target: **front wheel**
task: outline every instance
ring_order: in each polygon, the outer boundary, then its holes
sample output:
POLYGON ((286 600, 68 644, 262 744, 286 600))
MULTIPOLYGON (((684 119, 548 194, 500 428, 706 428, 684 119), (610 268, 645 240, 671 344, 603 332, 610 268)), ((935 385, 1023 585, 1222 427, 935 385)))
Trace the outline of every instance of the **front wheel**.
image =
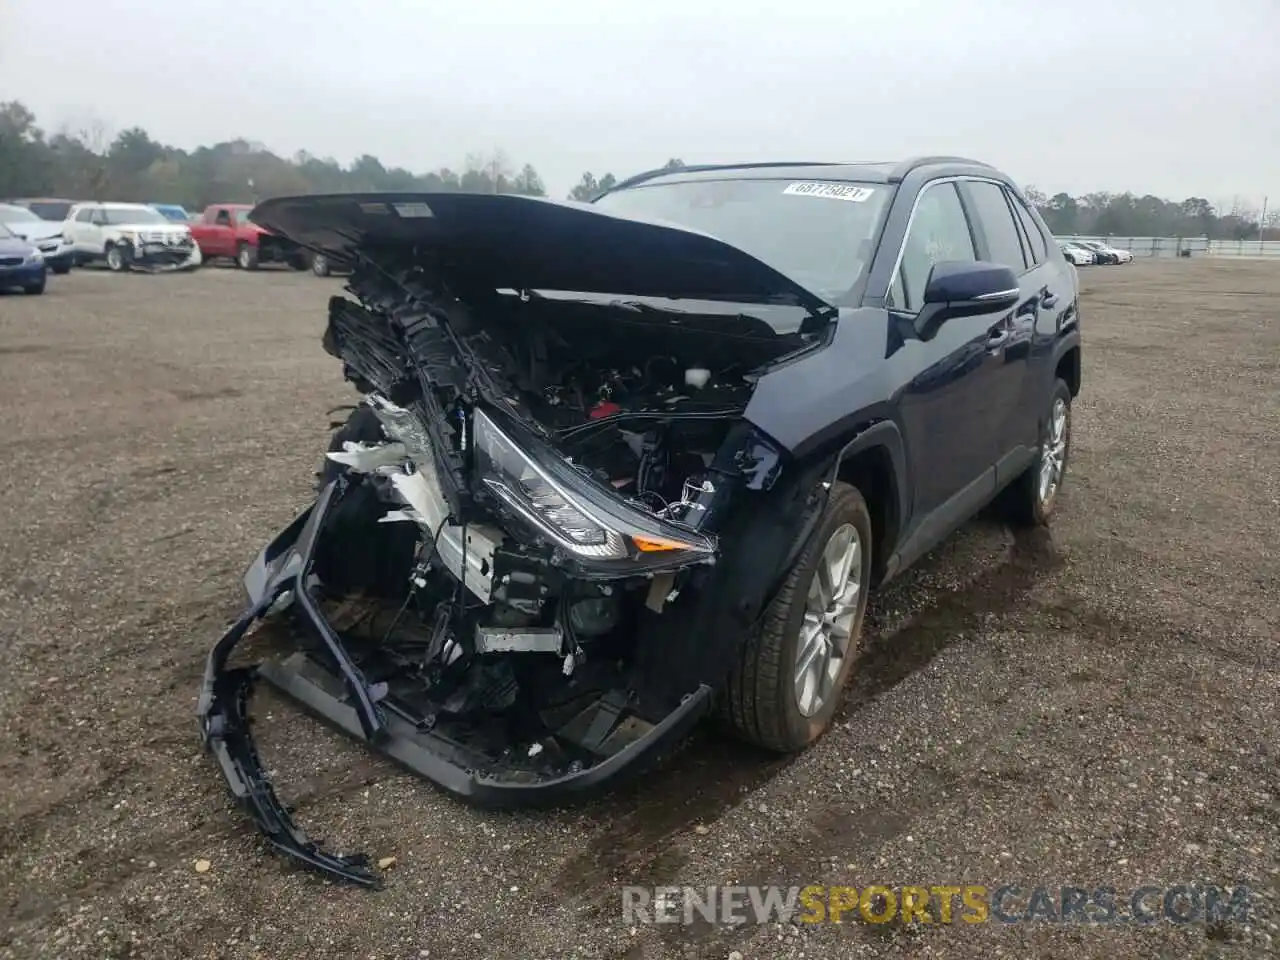
POLYGON ((124 272, 128 267, 131 259, 130 252, 124 244, 112 244, 105 252, 107 268, 114 272, 124 272))
POLYGON ((723 710, 737 735, 769 750, 784 753, 798 751, 817 739, 830 726, 857 654, 871 576, 872 542, 870 515, 861 493, 848 483, 833 483, 818 526, 756 629, 746 639, 726 685, 723 710))
POLYGON ((326 277, 330 275, 330 267, 327 258, 320 254, 316 254, 312 260, 311 269, 314 275, 318 277, 326 277))
POLYGON ((238 267, 244 270, 256 270, 259 263, 259 253, 257 248, 247 243, 241 243, 238 248, 237 252, 236 261, 238 267))
POLYGON ((30 284, 23 287, 24 293, 28 295, 41 295, 45 292, 46 282, 43 278, 36 283, 30 284))
POLYGON ((70 263, 62 265, 51 267, 52 272, 56 275, 68 275, 71 269, 70 263))

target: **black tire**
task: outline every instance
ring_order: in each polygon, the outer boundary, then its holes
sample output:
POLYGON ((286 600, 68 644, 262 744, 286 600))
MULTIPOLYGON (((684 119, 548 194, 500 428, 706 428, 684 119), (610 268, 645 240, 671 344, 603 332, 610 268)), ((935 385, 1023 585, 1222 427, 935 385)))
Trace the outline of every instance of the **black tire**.
POLYGON ((51 270, 56 275, 68 275, 72 267, 68 264, 52 267, 51 270))
POLYGON ((830 725, 858 652, 871 572, 872 532, 869 512, 861 493, 852 486, 838 481, 832 485, 823 513, 809 541, 762 618, 761 624, 747 637, 724 690, 720 709, 736 736, 772 751, 786 754, 804 748, 818 738, 830 725), (831 692, 811 717, 802 715, 796 691, 795 669, 807 597, 813 584, 818 565, 833 535, 845 525, 852 525, 861 541, 860 588, 844 654, 831 692))
POLYGON ((311 269, 314 275, 318 277, 328 277, 330 274, 330 267, 328 259, 321 254, 317 254, 312 258, 311 269))
POLYGON ((37 283, 27 285, 23 287, 24 293, 28 295, 41 295, 45 292, 46 286, 46 281, 42 279, 37 283))
POLYGON ((1039 431, 1039 442, 1036 460, 1001 493, 1000 511, 1011 524, 1027 527, 1044 526, 1050 522, 1069 467, 1071 439, 1071 413, 1072 397, 1070 389, 1064 380, 1057 378, 1042 416, 1039 431), (1050 448, 1055 409, 1060 400, 1064 408, 1064 433, 1060 453, 1060 467, 1057 480, 1046 499, 1042 494, 1041 475, 1046 453, 1050 448))
POLYGON ((258 269, 259 263, 259 252, 257 248, 250 244, 242 242, 237 246, 236 264, 240 269, 252 271, 258 269))
POLYGON ((301 272, 309 269, 307 257, 303 254, 292 254, 287 259, 287 264, 292 270, 301 272))
POLYGON ((106 246, 104 256, 108 269, 114 272, 124 272, 128 270, 132 261, 132 250, 126 243, 117 244, 111 243, 106 246))

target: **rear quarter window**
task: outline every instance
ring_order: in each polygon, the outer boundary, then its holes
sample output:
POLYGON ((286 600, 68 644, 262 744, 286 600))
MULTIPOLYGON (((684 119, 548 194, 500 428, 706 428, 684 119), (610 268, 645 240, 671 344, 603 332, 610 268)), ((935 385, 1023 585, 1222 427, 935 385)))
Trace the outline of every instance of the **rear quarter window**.
POLYGON ((1047 245, 1044 237, 1034 217, 1029 210, 1018 197, 1010 192, 1009 198, 1018 217, 1030 245, 1030 249, 1035 264, 1043 263, 1047 258, 1047 245))

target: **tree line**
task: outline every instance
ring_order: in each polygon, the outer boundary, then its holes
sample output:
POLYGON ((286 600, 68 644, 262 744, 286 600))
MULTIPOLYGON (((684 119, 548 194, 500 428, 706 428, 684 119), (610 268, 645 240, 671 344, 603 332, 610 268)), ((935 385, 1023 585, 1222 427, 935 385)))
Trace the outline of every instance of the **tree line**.
POLYGON ((136 126, 112 136, 98 123, 49 135, 38 126, 35 115, 20 102, 0 103, 0 198, 44 196, 178 204, 193 210, 218 202, 256 202, 269 197, 300 194, 375 191, 434 191, 501 192, 545 197, 546 191, 538 172, 529 163, 517 167, 501 152, 468 156, 462 170, 445 168, 417 174, 401 167, 386 167, 378 158, 365 154, 347 165, 301 151, 290 158, 279 157, 260 144, 241 139, 185 150, 158 142, 136 126))
POLYGON ((1056 236, 1169 237, 1206 237, 1210 239, 1245 240, 1262 238, 1262 217, 1266 217, 1266 238, 1280 240, 1280 215, 1251 208, 1237 199, 1228 209, 1219 209, 1202 197, 1190 197, 1179 202, 1148 195, 1098 192, 1075 197, 1063 192, 1048 196, 1034 188, 1027 188, 1027 198, 1036 205, 1047 225, 1056 236))
MULTIPOLYGON (((314 193, 374 191, 437 191, 502 192, 545 197, 544 183, 532 164, 514 165, 502 151, 468 156, 460 171, 447 168, 421 173, 386 165, 367 153, 347 165, 301 151, 285 159, 256 143, 240 139, 186 150, 161 143, 137 126, 112 135, 99 123, 47 135, 27 106, 15 101, 0 103, 0 197, 50 196, 176 203, 195 210, 216 202, 254 202, 274 196, 314 193)), ((1056 235, 1208 237, 1212 239, 1258 239, 1262 214, 1237 202, 1229 209, 1218 209, 1205 198, 1191 197, 1179 202, 1135 193, 1048 194, 1028 187, 1027 194, 1056 235)), ((567 198, 588 201, 620 182, 611 172, 598 178, 586 171, 567 198)), ((1280 216, 1267 215, 1267 236, 1280 240, 1280 216)), ((662 168, 675 170, 686 164, 673 157, 662 168)))

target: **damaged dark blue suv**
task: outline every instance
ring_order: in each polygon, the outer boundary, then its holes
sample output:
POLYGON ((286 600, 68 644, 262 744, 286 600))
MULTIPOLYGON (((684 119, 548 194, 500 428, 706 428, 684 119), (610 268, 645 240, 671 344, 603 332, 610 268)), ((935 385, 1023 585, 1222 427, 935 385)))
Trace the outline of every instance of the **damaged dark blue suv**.
POLYGON ((1048 522, 1068 465, 1071 405, 1081 382, 1077 279, 1035 211, 1006 176, 976 161, 936 156, 897 164, 786 163, 694 167, 635 176, 587 205, 503 195, 383 194, 279 198, 258 206, 253 222, 355 268, 345 292, 331 299, 324 343, 363 398, 329 447, 315 502, 263 550, 244 576, 250 606, 210 654, 199 709, 205 739, 237 796, 277 847, 347 881, 373 884, 377 876, 360 858, 332 856, 304 837, 272 791, 248 734, 247 697, 255 677, 453 793, 487 805, 554 803, 635 770, 679 743, 694 723, 715 709, 744 738, 778 752, 802 749, 828 727, 854 663, 868 591, 894 576, 994 499, 1015 523, 1048 522), (288 622, 294 652, 247 669, 228 666, 231 649, 261 619, 288 622))

